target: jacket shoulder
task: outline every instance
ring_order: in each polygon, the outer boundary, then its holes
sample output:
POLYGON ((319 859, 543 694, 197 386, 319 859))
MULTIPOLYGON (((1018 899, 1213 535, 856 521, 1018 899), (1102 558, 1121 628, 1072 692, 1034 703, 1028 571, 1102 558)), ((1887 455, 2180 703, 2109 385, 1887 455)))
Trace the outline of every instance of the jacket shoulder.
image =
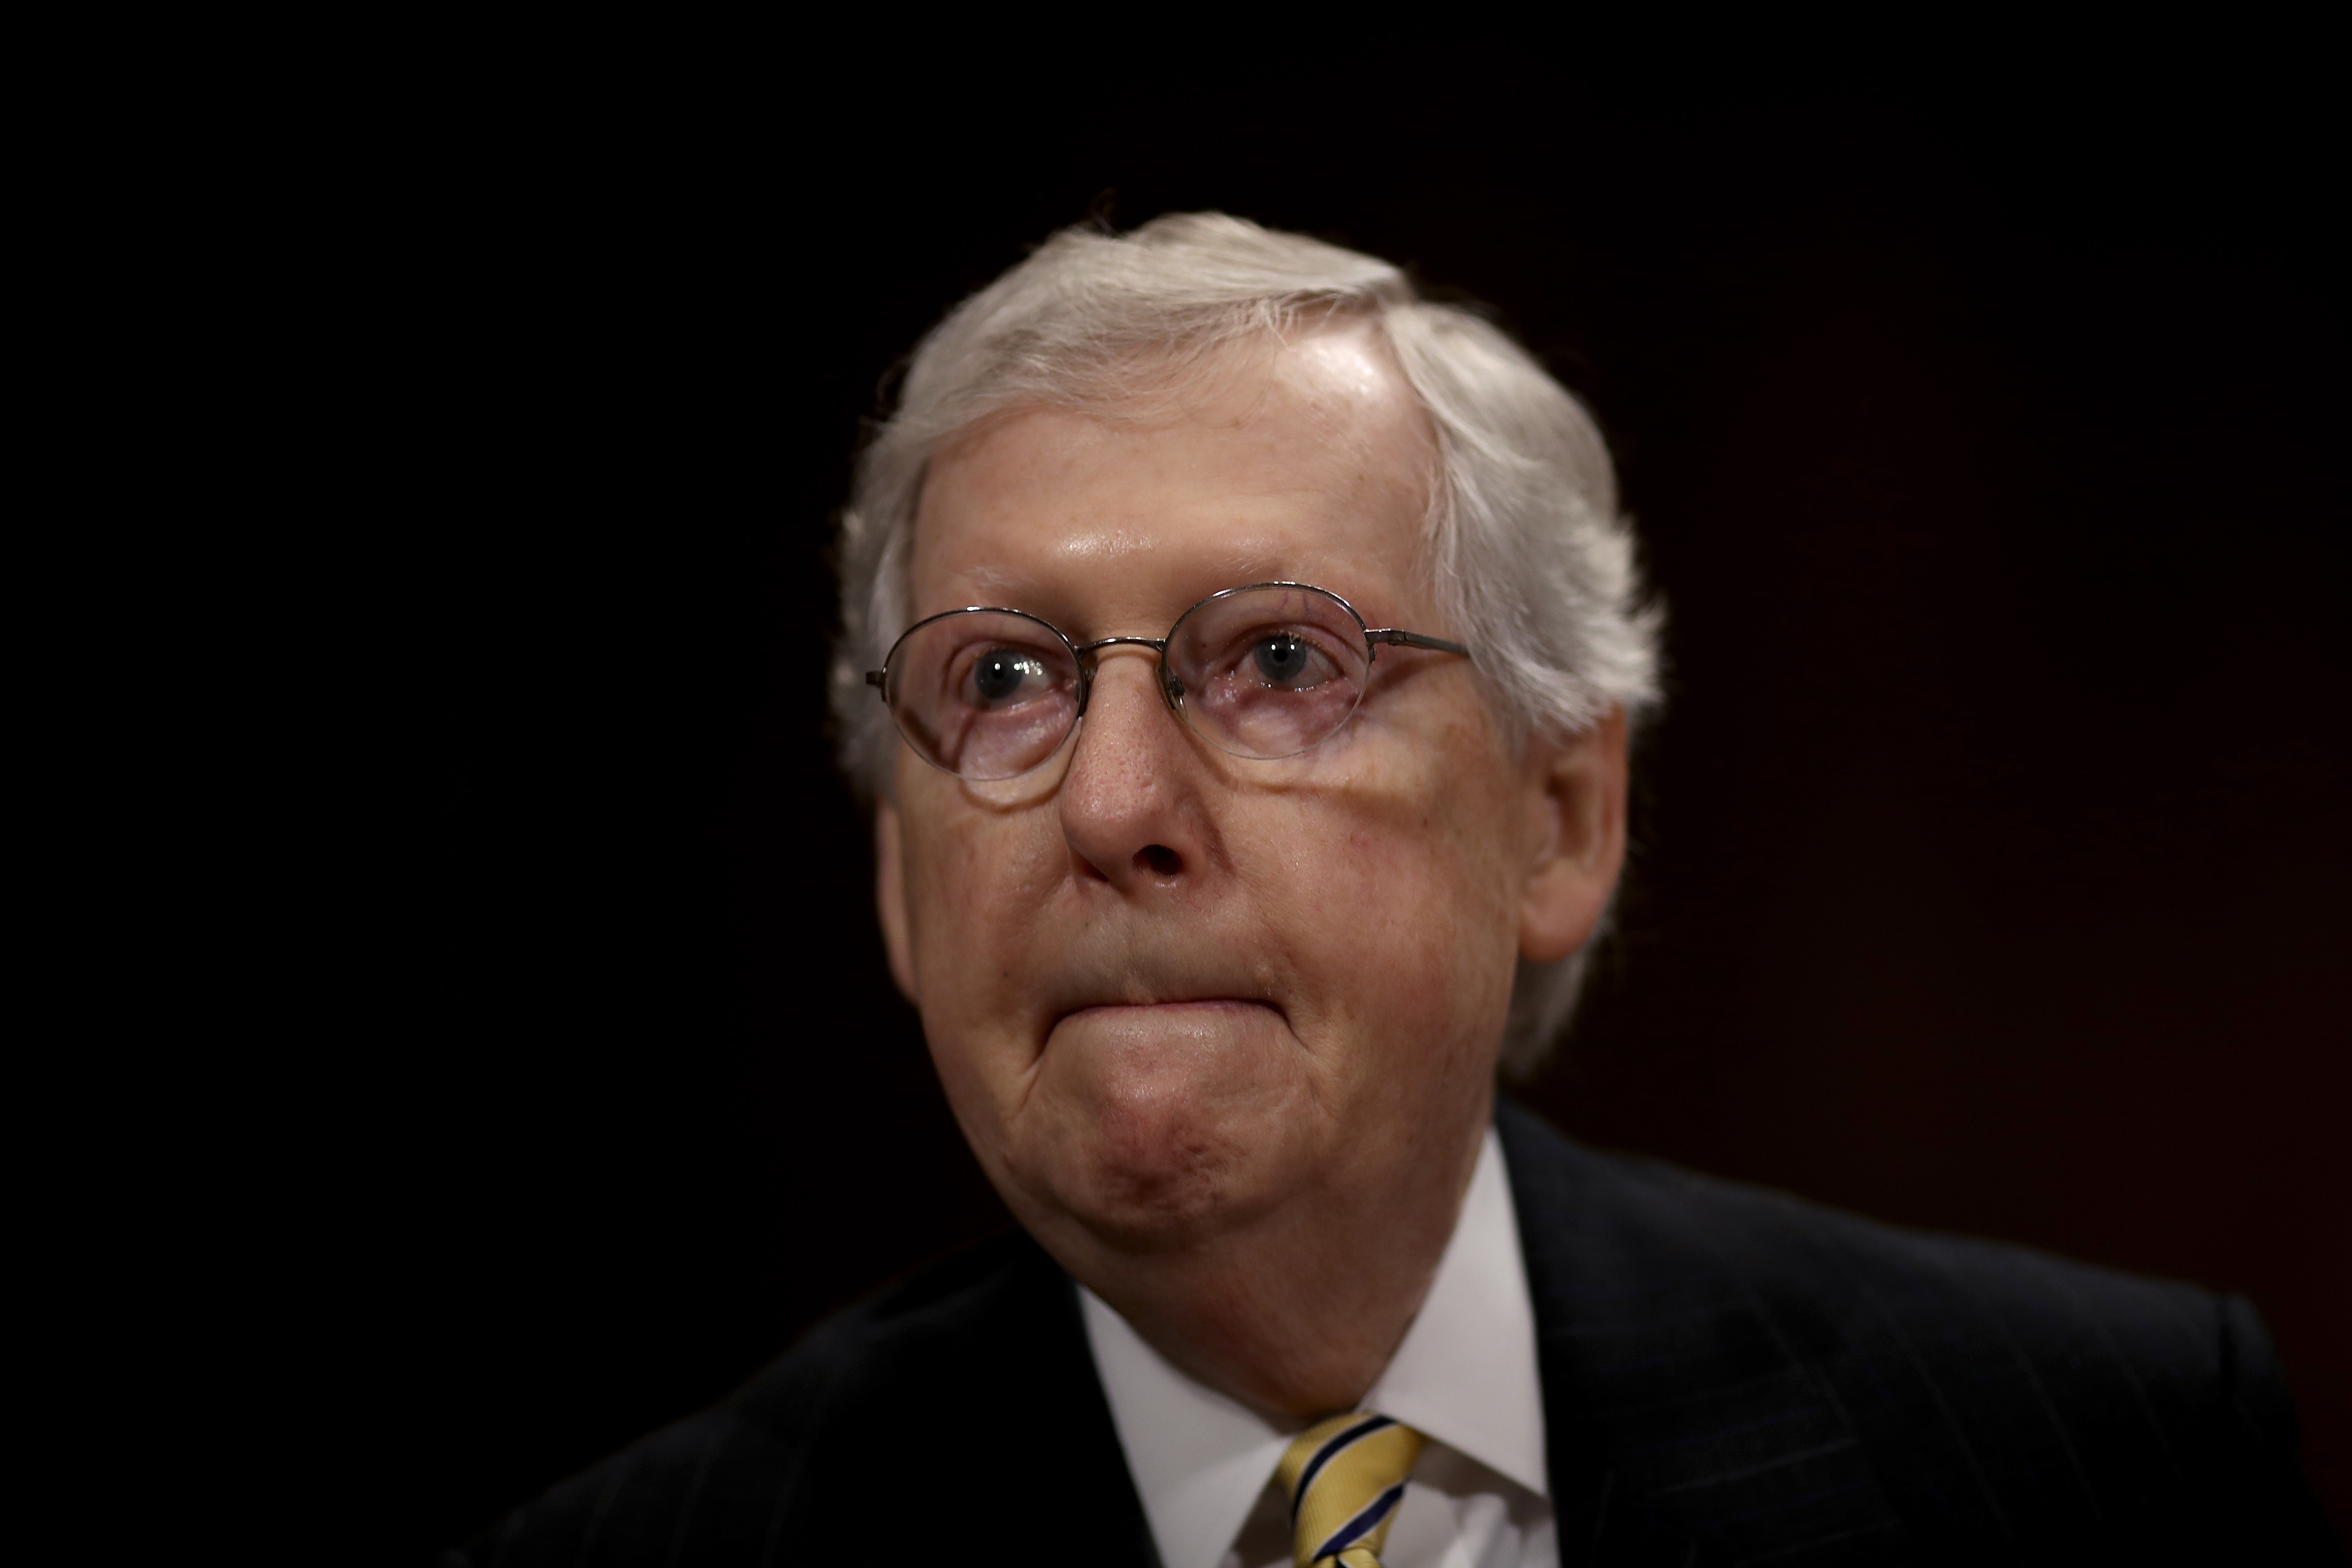
MULTIPOLYGON (((477 1568, 525 1568, 542 1563, 730 1563, 898 1562, 910 1556, 904 1531, 958 1510, 984 1510, 1048 1440, 1112 1471, 1091 1480, 1118 1528, 1120 1494, 1142 1520, 1094 1372, 1070 1281, 1029 1237, 1016 1231, 981 1244, 822 1322, 789 1352, 719 1405, 656 1433, 548 1492, 467 1546, 457 1561, 477 1568), (915 1461, 926 1466, 921 1489, 908 1492, 905 1469, 915 1461), (943 1446, 957 1462, 939 1463, 943 1446)), ((1107 1528, 1092 1519, 1073 1521, 1073 1528, 1107 1528)))
MULTIPOLYGON (((2277 1520, 2294 1561, 2327 1559, 2326 1533, 2295 1460, 2293 1414, 2263 1324, 2246 1302, 2199 1288, 2086 1266, 2022 1247, 1905 1229, 1771 1191, 1572 1143, 1521 1110, 1500 1114, 1533 1289, 1561 1298, 1537 1310, 1571 1348, 1559 1356, 1587 1395, 1627 1406, 1689 1401, 1703 1389, 1770 1388, 1773 1415, 1810 1407, 1814 1447, 1853 1441, 1914 1542, 1967 1543, 1969 1551, 2033 1556, 2032 1542, 2154 1541, 2176 1527, 2246 1543, 2229 1521, 2277 1520)), ((1653 1463, 1661 1488, 1689 1483, 1653 1463)))

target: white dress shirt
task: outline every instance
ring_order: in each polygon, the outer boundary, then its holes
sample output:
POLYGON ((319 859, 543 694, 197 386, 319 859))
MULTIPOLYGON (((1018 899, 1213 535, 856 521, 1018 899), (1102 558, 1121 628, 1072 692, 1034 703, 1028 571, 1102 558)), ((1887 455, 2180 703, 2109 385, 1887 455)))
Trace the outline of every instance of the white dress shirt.
MULTIPOLYGON (((1427 1438, 1381 1556, 1386 1568, 1558 1568, 1532 1310, 1499 1140, 1489 1128, 1456 1226, 1427 1295, 1396 1353, 1359 1407, 1409 1424, 1427 1438)), ((1277 1424, 1190 1377, 1152 1349, 1112 1308, 1081 1287, 1083 1315, 1095 1363, 1164 1568, 1290 1568, 1287 1504, 1273 1471, 1289 1442, 1307 1423, 1277 1424)))

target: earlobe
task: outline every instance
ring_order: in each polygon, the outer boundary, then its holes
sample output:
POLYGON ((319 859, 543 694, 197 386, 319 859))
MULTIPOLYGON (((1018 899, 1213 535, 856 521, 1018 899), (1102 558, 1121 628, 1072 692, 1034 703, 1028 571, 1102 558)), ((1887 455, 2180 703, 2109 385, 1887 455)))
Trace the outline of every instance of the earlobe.
POLYGON ((915 984, 903 877, 902 827, 898 816, 890 802, 877 802, 875 818, 877 905, 891 973, 899 991, 912 1003, 919 1005, 915 984))
POLYGON ((1615 888, 1625 853, 1627 772, 1625 721, 1621 710, 1614 710, 1582 733, 1563 739, 1530 741, 1528 761, 1532 852, 1521 910, 1520 952, 1529 962, 1551 963, 1574 953, 1591 939, 1615 888))

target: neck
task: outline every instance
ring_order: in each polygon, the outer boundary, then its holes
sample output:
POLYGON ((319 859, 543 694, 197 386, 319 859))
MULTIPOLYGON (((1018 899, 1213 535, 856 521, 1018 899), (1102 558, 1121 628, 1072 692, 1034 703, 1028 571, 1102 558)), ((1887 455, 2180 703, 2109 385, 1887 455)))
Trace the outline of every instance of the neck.
POLYGON ((1307 1419, 1356 1408, 1389 1363, 1421 1307, 1459 1217, 1484 1137, 1485 1121, 1440 1163, 1425 1158, 1390 1191, 1303 1196, 1242 1228, 1162 1250, 1111 1247, 1076 1226, 1032 1227, 1058 1259, 1173 1363, 1203 1384, 1276 1418, 1307 1419))

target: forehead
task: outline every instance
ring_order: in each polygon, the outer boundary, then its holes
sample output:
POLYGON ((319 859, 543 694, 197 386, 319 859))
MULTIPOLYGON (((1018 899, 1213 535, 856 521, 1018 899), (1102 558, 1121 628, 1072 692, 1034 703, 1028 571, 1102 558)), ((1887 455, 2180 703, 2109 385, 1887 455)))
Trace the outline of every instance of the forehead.
POLYGON ((1376 621, 1423 605, 1420 541, 1436 451, 1426 420, 1374 331, 1352 322, 1286 343, 1259 339, 1223 356, 1192 398, 1156 401, 1150 419, 1039 407, 998 419, 942 451, 931 463, 918 515, 909 577, 916 616, 970 604, 1002 604, 1043 614, 1078 634, 1175 614, 1206 594, 1250 581, 1307 580, 1344 595, 1376 621))

